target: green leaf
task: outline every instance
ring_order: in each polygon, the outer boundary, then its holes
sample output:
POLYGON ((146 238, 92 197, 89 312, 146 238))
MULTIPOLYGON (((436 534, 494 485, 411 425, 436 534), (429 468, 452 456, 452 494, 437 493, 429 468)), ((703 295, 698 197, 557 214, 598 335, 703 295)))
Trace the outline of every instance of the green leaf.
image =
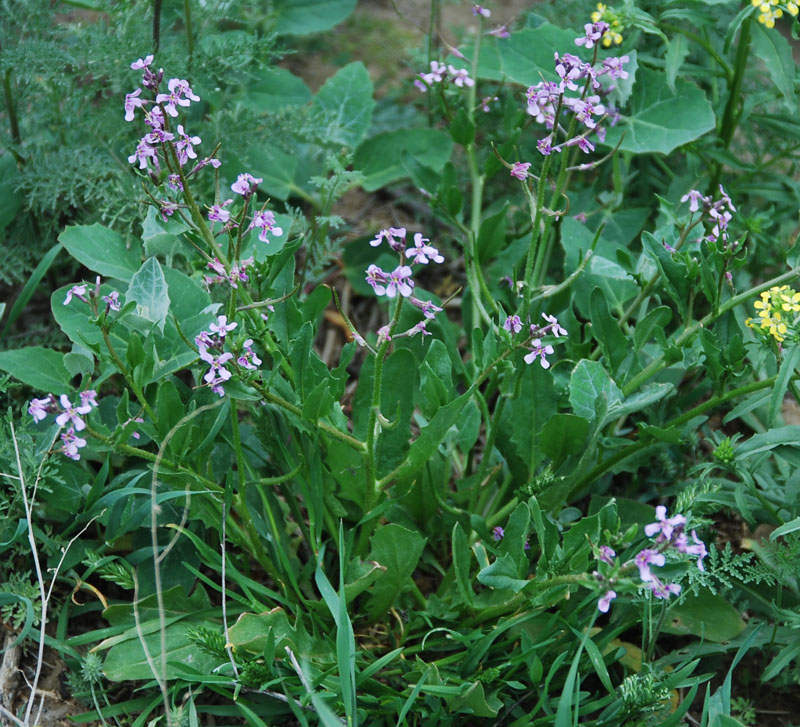
POLYGON ((691 82, 680 80, 676 81, 674 93, 667 87, 663 73, 639 67, 632 95, 630 115, 624 117, 624 122, 608 129, 605 144, 613 148, 621 139, 620 150, 638 153, 648 153, 653 152, 667 154, 679 146, 698 138, 715 127, 715 117, 710 103, 703 92, 691 82))
POLYGON ((453 565, 457 586, 462 597, 468 606, 472 607, 474 599, 474 595, 471 584, 470 577, 470 569, 471 559, 469 546, 466 534, 460 524, 455 523, 452 533, 452 543, 453 565))
POLYGON ((664 331, 672 318, 672 310, 668 307, 662 305, 650 310, 641 321, 637 321, 634 333, 634 343, 636 351, 640 350, 650 339, 654 334, 662 346, 666 346, 666 339, 664 331))
POLYGON ((764 28, 760 23, 751 23, 752 37, 752 46, 755 53, 764 63, 771 79, 783 96, 784 105, 792 113, 797 113, 797 101, 794 88, 796 68, 790 44, 780 33, 773 30, 764 28))
POLYGON ((72 257, 96 273, 128 282, 141 266, 141 255, 138 247, 127 247, 124 239, 115 231, 97 224, 86 226, 69 226, 58 238, 72 257))
POLYGON ((616 373, 628 353, 628 342, 621 330, 616 319, 611 315, 605 295, 599 287, 594 287, 590 297, 590 310, 592 326, 592 335, 597 340, 606 359, 611 365, 612 373, 616 373))
POLYGON ((551 458, 556 468, 568 455, 577 454, 583 450, 585 441, 589 430, 589 422, 586 418, 572 414, 556 413, 545 423, 540 436, 540 445, 545 455, 551 458))
POLYGON ((389 610, 410 578, 421 556, 426 540, 419 533, 405 528, 393 522, 378 529, 372 538, 369 559, 375 561, 386 568, 386 572, 378 579, 371 589, 371 595, 366 605, 366 609, 371 620, 377 619, 389 610))
POLYGON ((678 72, 688 53, 688 40, 683 34, 677 33, 671 40, 668 47, 666 57, 666 77, 667 85, 672 92, 676 93, 675 80, 678 72))
POLYGON ((621 391, 611 378, 601 363, 584 359, 579 362, 573 371, 570 381, 570 402, 575 414, 591 422, 596 419, 596 405, 598 401, 605 400, 608 409, 622 402, 623 396, 621 391))
POLYGON ((237 654, 261 654, 269 638, 274 638, 276 651, 282 652, 285 645, 296 646, 297 632, 291 625, 284 610, 279 606, 267 612, 258 614, 252 613, 243 613, 229 629, 228 634, 229 643, 237 654))
POLYGON ((480 226, 477 243, 478 258, 481 263, 485 263, 496 255, 504 248, 506 240, 506 222, 508 203, 496 214, 486 218, 482 221, 480 226))
POLYGON ((0 370, 4 371, 23 383, 38 390, 59 395, 68 392, 70 388, 70 376, 64 364, 64 355, 53 350, 40 347, 27 347, 0 352, 0 370))
POLYGON ((126 303, 135 302, 137 315, 157 325, 163 333, 170 302, 168 286, 161 266, 156 257, 152 257, 143 263, 141 267, 132 277, 125 297, 126 303))
POLYGON ((497 43, 497 50, 503 72, 512 80, 525 86, 538 84, 542 79, 552 81, 557 79, 554 62, 554 52, 562 53, 568 48, 575 52, 574 32, 546 23, 534 29, 527 28, 513 33, 510 38, 497 43))
POLYGON ((275 0, 274 4, 276 19, 275 31, 279 34, 304 35, 330 29, 347 18, 353 10, 356 4, 356 0, 275 0))
POLYGON ((682 602, 673 606, 668 610, 664 628, 665 632, 675 634, 690 634, 714 642, 728 641, 736 637, 745 629, 746 625, 736 609, 723 597, 704 590, 697 595, 688 594, 682 602))
POLYGON ((258 80, 246 86, 242 94, 241 101, 244 106, 257 113, 274 112, 291 106, 303 106, 311 100, 311 92, 303 80, 287 69, 276 67, 269 67, 260 71, 258 80))
POLYGON ((317 93, 312 104, 312 110, 321 125, 320 135, 331 145, 341 145, 356 149, 368 129, 375 104, 373 97, 373 86, 366 68, 362 62, 358 61, 341 68, 336 74, 327 80, 317 93))
POLYGON ((770 396, 770 403, 766 422, 767 426, 773 426, 781 409, 790 380, 800 362, 800 344, 795 344, 786 351, 773 387, 770 396))
POLYGON ((404 162, 404 152, 424 162, 426 167, 436 172, 441 170, 452 154, 453 143, 447 134, 438 129, 401 129, 376 135, 364 141, 355 152, 353 166, 364 173, 365 177, 362 186, 367 191, 374 191, 392 182, 408 177, 409 173, 404 162))
POLYGON ((298 164, 298 156, 284 153, 274 145, 263 147, 254 146, 247 151, 247 164, 254 175, 264 180, 259 186, 271 196, 281 200, 286 200, 297 186, 295 178, 298 164))
POLYGON ((507 553, 497 558, 494 562, 479 571, 477 579, 481 584, 497 589, 505 589, 518 593, 526 587, 531 581, 519 578, 517 564, 513 556, 507 553))
POLYGON ((461 107, 453 118, 449 129, 451 138, 459 145, 466 146, 472 143, 475 137, 475 123, 471 121, 465 109, 461 107))

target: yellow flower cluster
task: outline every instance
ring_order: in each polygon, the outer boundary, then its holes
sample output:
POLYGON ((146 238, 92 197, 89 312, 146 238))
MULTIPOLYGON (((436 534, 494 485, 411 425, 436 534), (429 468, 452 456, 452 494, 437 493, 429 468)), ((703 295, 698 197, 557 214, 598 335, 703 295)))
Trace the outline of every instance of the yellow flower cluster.
POLYGON ((775 20, 783 16, 784 9, 793 16, 797 16, 800 9, 797 2, 790 0, 783 6, 779 5, 779 0, 751 0, 753 6, 759 9, 758 21, 769 28, 774 28, 775 24, 775 20))
MULTIPOLYGON (((786 320, 786 314, 800 312, 800 293, 786 285, 778 287, 773 287, 759 295, 761 299, 755 302, 754 306, 758 312, 759 321, 751 318, 746 320, 746 325, 755 329, 760 329, 770 335, 778 342, 784 341, 789 330, 786 320)), ((794 328, 795 321, 790 316, 789 325, 794 328)))
POLYGON ((591 19, 594 24, 601 21, 608 23, 609 29, 604 35, 601 42, 604 47, 608 48, 613 44, 620 45, 623 40, 621 33, 624 28, 619 16, 612 10, 602 3, 597 3, 597 10, 591 14, 591 19))

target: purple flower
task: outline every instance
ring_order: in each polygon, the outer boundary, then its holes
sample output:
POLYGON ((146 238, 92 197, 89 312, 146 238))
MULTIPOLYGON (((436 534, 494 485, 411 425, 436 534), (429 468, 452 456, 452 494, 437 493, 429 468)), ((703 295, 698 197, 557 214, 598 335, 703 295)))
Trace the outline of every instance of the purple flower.
POLYGON ((237 359, 237 364, 249 370, 255 370, 262 362, 252 348, 253 340, 251 339, 244 340, 243 347, 244 351, 237 359))
POLYGON ((162 111, 160 107, 154 106, 149 111, 145 111, 145 124, 155 130, 155 129, 164 130, 165 119, 162 111))
POLYGON ((427 329, 426 327, 430 321, 429 317, 424 319, 416 324, 406 332, 406 335, 410 337, 420 333, 424 336, 433 335, 427 329))
POLYGON ((693 213, 699 210, 701 204, 705 204, 708 200, 697 190, 692 190, 682 197, 680 201, 682 202, 690 201, 689 211, 693 213))
POLYGON ((630 61, 628 54, 620 57, 611 57, 603 59, 602 64, 602 68, 597 75, 607 75, 612 79, 626 80, 629 76, 628 72, 624 70, 622 66, 630 61))
POLYGON ((599 547, 598 559, 610 565, 614 565, 614 559, 616 555, 615 551, 611 547, 603 545, 599 547))
POLYGON ((375 294, 379 296, 386 293, 386 284, 388 280, 388 274, 375 264, 371 264, 366 271, 366 282, 372 287, 375 294))
POLYGON ((576 39, 575 44, 579 46, 583 46, 590 50, 595 45, 609 29, 609 25, 602 21, 595 23, 588 23, 584 25, 584 29, 585 35, 576 39))
POLYGON ((532 163, 524 162, 514 162, 511 167, 510 174, 511 176, 516 178, 521 181, 523 181, 527 178, 528 174, 528 170, 532 163))
POLYGON ((27 411, 33 418, 35 423, 37 423, 45 419, 53 403, 53 399, 52 395, 42 399, 32 399, 27 411))
POLYGON ((71 301, 74 296, 85 302, 88 302, 85 296, 87 292, 87 288, 86 284, 73 285, 67 293, 64 301, 64 305, 68 305, 71 301))
POLYGON ((392 340, 390 333, 390 325, 388 324, 378 329, 377 334, 379 343, 388 342, 392 340))
POLYGON ((142 92, 140 88, 129 94, 126 94, 124 105, 125 113, 125 121, 129 122, 134 119, 134 112, 136 108, 143 107, 145 103, 143 99, 138 98, 142 92))
POLYGON ((542 368, 547 369, 550 367, 550 363, 547 361, 546 356, 555 353, 553 348, 550 344, 542 346, 540 339, 534 339, 530 345, 530 352, 523 357, 526 364, 530 364, 539 357, 542 368))
POLYGON ((190 137, 185 133, 183 125, 178 124, 177 128, 179 139, 175 145, 180 165, 184 165, 188 159, 196 159, 197 155, 193 147, 201 143, 200 137, 196 136, 190 137))
POLYGON ((85 429, 86 425, 79 415, 87 415, 93 407, 90 404, 84 403, 77 407, 73 407, 68 397, 64 393, 59 400, 63 410, 56 418, 56 423, 61 427, 65 426, 68 421, 72 423, 76 431, 81 431, 85 429))
POLYGON ((595 150, 594 144, 588 140, 585 136, 579 136, 565 142, 566 146, 577 146, 585 153, 589 153, 595 150))
POLYGON ((271 211, 260 211, 255 213, 252 221, 247 229, 249 230, 255 227, 260 228, 259 240, 268 244, 271 243, 267 236, 269 234, 279 237, 284 233, 281 227, 276 226, 276 221, 274 215, 271 211))
POLYGON ((218 356, 211 355, 206 349, 201 348, 199 354, 200 358, 211 366, 203 378, 209 384, 216 385, 220 382, 228 381, 232 375, 223 365, 233 358, 233 354, 229 352, 225 352, 218 356))
POLYGON ((657 542, 664 542, 672 539, 673 531, 677 528, 682 528, 686 523, 686 518, 681 515, 676 515, 669 519, 666 517, 667 511, 666 506, 657 506, 655 510, 657 522, 648 524, 644 528, 644 532, 648 537, 652 537, 658 533, 657 542))
POLYGON ((672 595, 679 595, 681 591, 681 586, 678 584, 665 584, 654 578, 651 582, 647 583, 647 587, 651 590, 656 598, 661 599, 668 599, 672 595))
POLYGON ((98 404, 96 398, 98 393, 94 390, 90 389, 91 390, 86 390, 79 393, 79 397, 81 402, 82 407, 88 406, 97 408, 98 404))
POLYGON ((211 337, 208 332, 203 331, 195 337, 195 344, 199 349, 210 348, 215 346, 215 341, 211 337))
POLYGON ((154 55, 148 55, 143 59, 138 59, 130 64, 130 68, 133 70, 138 70, 147 68, 154 60, 154 55))
POLYGON ((112 310, 118 312, 121 308, 119 297, 119 293, 117 291, 113 291, 108 295, 102 296, 102 300, 107 304, 107 310, 112 310))
POLYGON ((507 331, 511 332, 515 334, 520 332, 522 328, 522 324, 521 320, 519 316, 515 314, 515 315, 508 316, 503 324, 503 328, 507 331))
POLYGON ((482 97, 481 104, 481 108, 484 113, 488 113, 491 111, 490 104, 494 101, 499 100, 499 97, 495 96, 494 97, 490 96, 482 97))
POLYGON ((412 272, 411 268, 404 265, 399 266, 387 276, 386 295, 390 298, 394 298, 399 291, 401 296, 406 297, 410 296, 413 288, 414 282, 411 278, 412 272))
POLYGON ((426 244, 430 240, 423 237, 421 233, 414 234, 414 247, 406 250, 404 255, 408 258, 413 258, 413 263, 426 264, 431 261, 438 263, 442 263, 445 259, 439 253, 438 249, 432 246, 426 244))
POLYGON ((218 221, 226 224, 230 219, 230 211, 223 209, 233 203, 233 199, 228 199, 220 204, 216 204, 211 207, 208 214, 209 221, 218 221))
POLYGON ((231 186, 232 191, 247 198, 253 194, 258 186, 263 180, 262 178, 256 178, 248 173, 243 173, 238 175, 237 180, 231 186))
POLYGON ((690 555, 697 556, 697 569, 704 571, 704 567, 703 560, 708 554, 705 544, 696 536, 696 530, 692 530, 691 534, 694 544, 689 543, 685 533, 680 533, 676 539, 674 545, 678 551, 690 555))
POLYGON ((493 535, 493 539, 496 541, 500 541, 504 536, 504 529, 500 526, 495 526, 492 531, 493 535))
POLYGON ((617 595, 614 590, 609 590, 598 600, 598 610, 603 613, 607 613, 609 611, 611 602, 617 595))
POLYGON ((544 328, 550 327, 550 332, 553 336, 557 338, 568 335, 567 331, 560 324, 555 316, 550 316, 542 312, 542 316, 549 325, 544 328))
POLYGON ((235 322, 228 323, 226 315, 219 315, 216 323, 210 324, 209 329, 218 335, 220 339, 224 339, 227 333, 235 329, 239 325, 235 322))
POLYGON ((643 582, 648 582, 653 581, 654 577, 650 570, 650 565, 663 566, 665 562, 665 556, 652 549, 644 549, 637 554, 634 559, 634 563, 639 570, 640 577, 643 582))
POLYGON ((500 25, 488 31, 487 30, 487 34, 501 39, 506 39, 510 37, 510 33, 506 25, 500 25))
POLYGON ((369 244, 374 247, 379 246, 385 239, 392 249, 398 251, 405 246, 406 228, 400 228, 391 228, 380 230, 377 234, 375 238, 371 240, 369 244))
POLYGON ((477 4, 473 4, 472 8, 472 12, 473 16, 481 16, 484 18, 489 18, 492 12, 487 8, 481 6, 477 4))
POLYGON ((549 156, 554 150, 552 146, 551 135, 538 140, 537 143, 537 149, 541 154, 545 156, 549 156))
POLYGON ((156 102, 161 105, 166 113, 173 117, 178 117, 177 106, 186 107, 190 106, 190 101, 199 101, 200 99, 193 92, 187 81, 180 79, 174 78, 169 80, 168 84, 169 94, 158 94, 156 98, 156 102))
POLYGON ((449 64, 448 70, 456 86, 461 87, 465 86, 470 87, 474 86, 474 80, 469 77, 468 69, 457 69, 450 65, 449 64))
POLYGON ((421 310, 426 319, 431 319, 435 318, 435 315, 443 310, 441 307, 436 305, 430 301, 423 301, 411 295, 408 299, 414 306, 421 310))
POLYGON ((63 444, 62 452, 71 459, 76 460, 80 459, 79 449, 85 447, 87 443, 85 439, 77 436, 73 428, 69 428, 66 432, 62 433, 61 437, 63 444))
POLYGON ((167 186, 175 192, 179 192, 183 191, 183 185, 180 178, 180 174, 169 174, 167 177, 167 186))
POLYGON ((535 118, 538 123, 548 123, 548 126, 552 126, 552 119, 554 119, 556 108, 563 93, 562 85, 552 82, 543 81, 533 86, 529 87, 526 93, 527 109, 527 113, 535 118))
POLYGON ((147 139, 149 135, 140 140, 135 152, 128 157, 129 164, 139 162, 139 169, 143 170, 148 168, 148 160, 152 160, 154 166, 157 170, 159 167, 156 149, 148 143, 147 139))

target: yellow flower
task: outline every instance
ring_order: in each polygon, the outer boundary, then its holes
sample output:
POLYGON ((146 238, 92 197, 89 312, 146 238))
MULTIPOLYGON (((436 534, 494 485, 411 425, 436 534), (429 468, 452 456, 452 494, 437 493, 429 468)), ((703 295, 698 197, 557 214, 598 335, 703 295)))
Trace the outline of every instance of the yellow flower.
POLYGON ((795 2, 787 2, 786 8, 789 13, 793 16, 797 16, 800 9, 795 2))

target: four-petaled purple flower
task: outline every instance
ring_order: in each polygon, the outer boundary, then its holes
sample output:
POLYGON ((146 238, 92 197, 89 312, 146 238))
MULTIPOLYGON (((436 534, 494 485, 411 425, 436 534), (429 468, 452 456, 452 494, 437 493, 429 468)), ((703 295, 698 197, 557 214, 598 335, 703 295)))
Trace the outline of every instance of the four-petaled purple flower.
POLYGON ((220 339, 224 339, 227 333, 235 329, 238 324, 233 321, 228 324, 227 315, 219 315, 216 323, 210 323, 209 330, 217 334, 220 339))
POLYGON ((374 247, 379 246, 382 242, 385 239, 393 250, 398 251, 402 250, 405 246, 406 228, 395 228, 391 227, 379 231, 374 239, 371 240, 369 244, 374 247))
POLYGON ((697 568, 701 571, 705 571, 703 560, 708 554, 705 544, 697 537, 696 530, 692 530, 691 536, 694 543, 690 544, 684 532, 679 534, 675 540, 674 547, 680 552, 691 555, 697 556, 697 568))
POLYGON ((398 293, 404 297, 410 296, 415 282, 411 279, 412 271, 409 266, 401 265, 387 275, 386 288, 385 294, 390 298, 394 298, 398 293))
POLYGON ((178 116, 177 106, 186 107, 190 106, 190 101, 199 101, 200 99, 193 92, 187 81, 181 79, 173 78, 168 81, 169 94, 158 94, 155 102, 162 106, 165 112, 174 118, 178 116))
POLYGON ((97 391, 90 389, 79 393, 79 396, 82 406, 98 407, 97 398, 97 391))
POLYGON ((575 44, 579 46, 583 46, 590 50, 596 44, 609 29, 609 25, 602 21, 595 23, 588 23, 584 25, 584 29, 585 35, 576 39, 575 44))
POLYGON ((639 570, 640 579, 644 582, 648 582, 653 581, 654 577, 650 570, 650 565, 661 566, 665 565, 665 556, 657 551, 650 549, 643 549, 634 557, 634 563, 639 570))
POLYGON ((598 559, 610 565, 614 565, 614 559, 616 556, 616 552, 609 546, 604 545, 599 547, 598 559))
POLYGON ((413 258, 413 263, 426 264, 431 261, 438 263, 442 263, 444 258, 435 247, 428 245, 429 239, 423 237, 421 233, 414 234, 414 247, 406 250, 404 255, 408 258, 413 258))
POLYGON ((667 518, 667 510, 665 506, 658 505, 655 510, 657 522, 648 524, 644 528, 645 533, 648 537, 652 537, 659 533, 656 542, 660 543, 668 541, 673 537, 673 531, 677 528, 682 528, 686 523, 686 518, 681 515, 676 515, 671 518, 667 518))
POLYGON ((53 399, 51 395, 49 397, 41 399, 32 399, 27 411, 33 418, 36 423, 43 421, 51 410, 53 403, 53 399))
POLYGON ((183 165, 190 159, 196 159, 197 155, 194 149, 194 145, 201 144, 201 139, 197 136, 189 136, 185 133, 183 125, 179 124, 177 128, 179 138, 175 145, 178 156, 179 163, 183 165))
POLYGON ((217 356, 209 353, 205 348, 200 348, 199 355, 202 360, 209 364, 210 368, 203 377, 206 382, 210 384, 220 381, 224 382, 230 379, 232 375, 223 365, 233 358, 233 354, 228 351, 217 356))
POLYGON ((477 17, 480 16, 484 18, 489 18, 491 15, 491 11, 487 8, 481 6, 477 4, 473 4, 472 9, 472 14, 477 17))
POLYGON ((143 170, 148 169, 148 161, 151 160, 155 169, 159 168, 157 153, 155 148, 147 141, 147 137, 141 139, 134 153, 128 157, 128 161, 132 164, 138 161, 139 165, 139 169, 143 170))
POLYGON ((468 69, 457 69, 453 66, 449 64, 448 70, 456 86, 461 87, 465 86, 470 87, 474 86, 475 83, 473 79, 469 77, 468 69))
POLYGON ((102 296, 102 300, 106 303, 107 310, 112 310, 116 312, 120 311, 121 307, 118 291, 113 291, 107 295, 102 296))
POLYGON ((147 55, 144 59, 140 58, 130 64, 130 68, 133 70, 138 70, 147 68, 154 61, 154 57, 151 53, 151 55, 147 55))
POLYGON ((548 325, 544 328, 550 327, 550 332, 555 338, 568 335, 567 331, 560 324, 555 316, 551 316, 545 313, 542 313, 542 317, 546 320, 548 325))
POLYGON ((248 338, 243 342, 243 352, 237 359, 237 364, 249 370, 255 370, 262 362, 252 348, 253 340, 248 338))
POLYGON ((279 237, 283 234, 282 228, 276 225, 276 221, 274 215, 271 211, 257 211, 254 215, 253 219, 247 229, 249 230, 255 228, 260 229, 259 240, 266 243, 271 243, 267 236, 268 234, 279 237))
POLYGON ((91 411, 92 407, 89 403, 83 403, 75 408, 66 394, 60 396, 60 403, 63 410, 56 418, 56 423, 60 426, 64 426, 70 421, 76 431, 81 431, 85 429, 86 425, 79 415, 86 415, 91 411))
POLYGON ((492 531, 493 535, 493 539, 496 541, 500 541, 504 536, 504 529, 500 526, 495 526, 492 531))
POLYGON ((233 199, 227 199, 221 203, 213 205, 208 212, 208 221, 218 221, 226 224, 230 219, 230 211, 223 209, 233 202, 233 199))
POLYGON ((681 591, 681 586, 675 583, 665 584, 657 579, 653 579, 652 581, 646 584, 657 599, 668 599, 672 595, 679 595, 681 591))
POLYGON ((550 344, 542 346, 541 339, 533 339, 530 344, 530 352, 523 357, 526 364, 530 364, 539 357, 542 368, 547 369, 550 367, 550 363, 547 361, 546 356, 554 353, 554 349, 550 344))

